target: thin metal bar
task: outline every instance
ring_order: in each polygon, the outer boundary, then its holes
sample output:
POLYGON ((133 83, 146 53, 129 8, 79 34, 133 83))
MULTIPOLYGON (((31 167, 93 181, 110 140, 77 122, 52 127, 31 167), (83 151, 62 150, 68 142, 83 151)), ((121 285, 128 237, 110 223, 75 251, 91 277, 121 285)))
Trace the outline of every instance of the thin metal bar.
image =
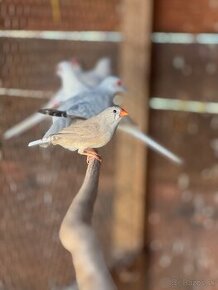
POLYGON ((66 31, 42 31, 20 30, 3 30, 1 31, 0 32, 0 37, 3 38, 14 38, 35 39, 60 40, 75 41, 80 41, 101 42, 120 42, 122 39, 121 34, 118 32, 114 32, 92 31, 72 31, 74 32, 66 31))
MULTIPOLYGON (((14 38, 37 39, 57 40, 76 41, 80 41, 103 42, 120 42, 124 39, 120 32, 106 31, 53 31, 42 31, 20 30, 2 30, 0 33, 0 38, 14 38)), ((173 44, 194 44, 194 43, 207 45, 212 44, 218 44, 218 34, 214 33, 201 33, 197 34, 187 33, 174 33, 156 32, 151 34, 151 38, 153 43, 166 44, 168 43, 173 44)))
POLYGON ((12 88, 0 88, 0 96, 8 96, 19 97, 26 98, 43 99, 47 99, 52 96, 53 93, 51 91, 47 91, 31 90, 22 89, 12 88))
POLYGON ((214 33, 200 33, 196 34, 188 33, 171 33, 157 32, 152 34, 152 42, 154 43, 167 44, 165 43, 176 44, 192 44, 196 43, 197 44, 203 44, 207 45, 212 44, 218 44, 218 34, 214 33))
POLYGON ((185 100, 181 100, 165 98, 156 98, 156 97, 150 99, 149 105, 151 109, 160 110, 179 111, 184 112, 203 113, 214 114, 218 114, 218 102, 205 102, 199 101, 185 100))
MULTIPOLYGON (((208 102, 188 100, 181 100, 168 98, 164 98, 152 97, 149 102, 149 106, 151 109, 158 110, 180 111, 183 112, 206 113, 213 114, 218 114, 218 102, 208 102)), ((21 89, 13 88, 0 88, 0 97, 3 96, 8 96, 25 98, 44 99, 46 100, 50 98, 53 94, 54 93, 50 91, 30 90, 21 89)))

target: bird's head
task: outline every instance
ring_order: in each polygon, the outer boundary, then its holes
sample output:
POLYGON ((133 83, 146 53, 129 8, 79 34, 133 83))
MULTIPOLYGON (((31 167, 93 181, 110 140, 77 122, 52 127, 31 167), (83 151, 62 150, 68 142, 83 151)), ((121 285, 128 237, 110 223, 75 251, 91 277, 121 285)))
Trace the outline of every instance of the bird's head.
POLYGON ((111 94, 115 95, 117 93, 125 92, 126 90, 121 79, 117 77, 113 76, 109 76, 102 81, 100 85, 103 89, 107 91, 111 94))
POLYGON ((126 111, 122 108, 118 106, 113 106, 104 110, 101 114, 104 120, 104 123, 111 124, 118 124, 119 122, 123 117, 128 115, 127 111, 126 111))
POLYGON ((61 61, 63 62, 59 62, 56 67, 56 75, 60 77, 60 78, 64 78, 62 77, 72 74, 73 70, 70 62, 68 61, 61 61))

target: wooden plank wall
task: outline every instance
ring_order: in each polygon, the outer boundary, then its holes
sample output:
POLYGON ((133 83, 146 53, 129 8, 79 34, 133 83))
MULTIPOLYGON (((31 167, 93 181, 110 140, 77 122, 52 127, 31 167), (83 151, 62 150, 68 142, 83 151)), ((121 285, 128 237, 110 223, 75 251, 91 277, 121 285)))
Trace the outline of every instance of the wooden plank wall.
MULTIPOLYGON (((148 273, 149 281, 147 289, 155 290, 164 289, 211 289, 217 289, 218 274, 217 269, 217 242, 218 237, 217 216, 217 190, 218 186, 217 155, 217 115, 201 114, 169 111, 151 110, 149 124, 150 135, 184 158, 185 162, 184 166, 179 168, 149 150, 148 159, 149 168, 148 173, 148 242, 149 262, 148 273)), ((218 75, 218 44, 176 44, 153 44, 151 84, 150 96, 166 98, 217 102, 218 97, 217 93, 218 87, 217 81, 218 75)), ((154 2, 154 31, 199 33, 204 32, 217 32, 218 2, 205 0, 195 1, 160 0, 154 2)))
POLYGON ((189 32, 193 33, 204 32, 218 32, 218 26, 217 22, 218 16, 218 4, 216 0, 194 0, 190 1, 174 0, 155 0, 154 3, 154 31, 173 32, 189 32))
POLYGON ((120 1, 112 0, 109 1, 105 0, 96 0, 92 1, 80 0, 81 1, 73 0, 33 0, 29 1, 21 0, 5 0, 0 2, 0 28, 5 29, 39 30, 65 30, 73 31, 90 30, 111 31, 119 29, 119 7, 120 1))

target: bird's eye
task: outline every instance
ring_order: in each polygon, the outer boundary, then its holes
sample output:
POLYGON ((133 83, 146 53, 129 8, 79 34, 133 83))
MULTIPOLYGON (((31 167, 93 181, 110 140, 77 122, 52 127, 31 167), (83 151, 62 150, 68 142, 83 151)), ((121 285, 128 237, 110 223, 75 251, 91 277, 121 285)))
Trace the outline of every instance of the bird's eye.
POLYGON ((117 109, 116 111, 114 108, 113 113, 117 113, 117 109))

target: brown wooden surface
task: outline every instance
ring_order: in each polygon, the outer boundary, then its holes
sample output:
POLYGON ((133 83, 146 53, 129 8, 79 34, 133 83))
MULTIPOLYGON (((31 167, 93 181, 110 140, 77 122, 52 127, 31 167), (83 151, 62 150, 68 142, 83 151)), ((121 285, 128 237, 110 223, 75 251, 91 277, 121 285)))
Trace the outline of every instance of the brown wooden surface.
MULTIPOLYGON (((205 289, 217 289, 218 274, 216 270, 217 256, 217 245, 216 241, 218 237, 217 220, 217 127, 217 115, 187 113, 179 112, 151 110, 150 115, 150 135, 185 159, 185 165, 179 169, 163 158, 149 151, 148 160, 149 164, 148 187, 148 235, 149 239, 148 248, 150 252, 148 276, 149 280, 148 289, 154 290, 165 289, 197 289, 190 283, 199 283, 205 289)), ((155 45, 153 52, 153 71, 151 81, 151 95, 165 98, 207 101, 217 101, 217 57, 216 46, 196 45, 155 45)))
MULTIPOLYGON (((114 203, 114 216, 113 243, 114 250, 118 255, 128 251, 137 251, 143 246, 144 230, 145 189, 146 177, 146 151, 144 145, 134 140, 130 137, 123 134, 119 136, 117 145, 116 158, 116 199, 114 203)), ((121 76, 129 88, 128 96, 125 97, 124 106, 128 110, 131 117, 138 123, 142 130, 146 131, 147 127, 148 107, 147 108, 148 94, 148 79, 150 63, 150 35, 152 7, 152 1, 135 1, 127 0, 123 2, 123 14, 121 30, 125 37, 125 41, 122 43, 120 53, 120 68, 121 76)))
POLYGON ((218 84, 217 80, 218 76, 218 45, 205 45, 189 44, 185 45, 177 44, 155 44, 153 47, 152 66, 151 97, 159 97, 176 99, 210 101, 217 101, 218 84))
POLYGON ((177 168, 165 160, 152 153, 149 154, 149 213, 148 217, 149 229, 149 244, 150 253, 148 277, 149 281, 148 289, 156 290, 161 289, 196 289, 187 285, 193 281, 200 281, 206 285, 203 289, 217 289, 217 285, 218 275, 216 270, 217 256, 217 245, 216 241, 218 237, 217 218, 218 213, 217 208, 217 149, 211 146, 217 139, 217 128, 211 124, 215 124, 216 116, 207 116, 188 113, 183 113, 151 111, 151 125, 150 130, 152 135, 164 144, 171 148, 182 156, 187 163, 181 168, 177 168))
POLYGON ((1 83, 3 87, 12 88, 18 88, 36 90, 54 90, 58 88, 60 84, 55 72, 57 63, 60 61, 71 59, 76 56, 86 70, 93 67, 98 59, 106 56, 111 57, 113 72, 117 71, 117 59, 118 45, 114 43, 79 42, 71 41, 33 40, 35 39, 10 39, 4 38, 0 40, 2 52, 1 55, 1 62, 2 64, 0 72, 1 83))
POLYGON ((218 17, 218 4, 216 0, 194 0, 190 1, 176 0, 154 0, 154 31, 173 32, 189 32, 193 33, 206 32, 218 32, 218 25, 217 21, 218 17))
MULTIPOLYGON (((53 30, 89 30, 116 31, 120 31, 120 18, 122 10, 122 1, 115 1, 99 0, 89 1, 85 0, 79 1, 71 0, 35 0, 31 1, 19 0, 13 1, 5 0, 0 2, 0 25, 1 29, 53 30)), ((218 32, 217 20, 218 16, 218 5, 216 0, 193 0, 188 2, 181 0, 154 0, 154 20, 153 31, 183 32, 190 32, 194 33, 203 32, 218 32)))
POLYGON ((18 0, 13 1, 9 0, 0 1, 0 28, 5 29, 39 30, 67 30, 71 31, 82 30, 101 30, 103 31, 118 30, 119 26, 119 19, 120 1, 112 0, 109 1, 105 0, 97 0, 91 1, 83 0, 79 1, 75 0, 30 0, 32 1, 18 0))

